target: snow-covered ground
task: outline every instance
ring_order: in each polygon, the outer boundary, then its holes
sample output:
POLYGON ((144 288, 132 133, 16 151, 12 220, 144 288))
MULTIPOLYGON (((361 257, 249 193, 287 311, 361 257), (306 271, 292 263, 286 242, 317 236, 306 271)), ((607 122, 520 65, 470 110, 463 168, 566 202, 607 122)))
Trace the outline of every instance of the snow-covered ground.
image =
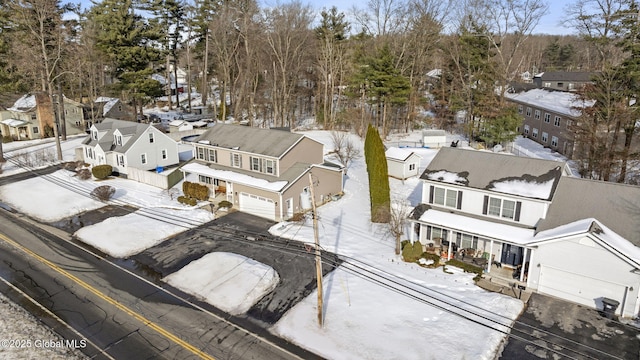
MULTIPOLYGON (((324 327, 320 328, 316 321, 316 292, 311 294, 292 309, 272 328, 273 332, 328 359, 369 359, 373 358, 406 359, 492 359, 506 337, 505 330, 524 307, 520 300, 482 290, 473 283, 472 276, 452 268, 429 269, 402 262, 394 252, 394 241, 383 226, 372 224, 369 220, 368 180, 363 155, 351 164, 345 183, 345 194, 340 200, 328 203, 319 208, 321 248, 352 258, 376 276, 383 276, 382 285, 344 265, 327 276, 324 281, 324 327), (384 286, 396 281, 401 284, 403 291, 392 290, 384 286), (453 310, 451 304, 461 307, 460 311, 453 310), (477 321, 479 315, 489 320, 477 321)), ((164 280, 233 314, 244 312, 275 286, 279 278, 272 268, 248 259, 227 254, 211 253, 168 276, 164 280), (247 285, 229 287, 229 283, 247 285)), ((133 212, 128 216, 116 217, 82 229, 75 234, 81 239, 115 256, 129 256, 187 228, 163 224, 133 212), (107 229, 124 228, 132 231, 119 231, 120 236, 131 233, 121 242, 114 242, 107 229), (144 236, 133 230, 144 227, 144 236), (123 246, 132 243, 136 246, 123 246)), ((74 212, 79 213, 91 205, 58 207, 62 203, 83 203, 77 192, 61 190, 57 184, 42 178, 17 182, 0 187, 0 199, 33 215, 37 213, 44 219, 64 218, 74 212), (57 193, 55 203, 47 196, 38 196, 33 187, 45 194, 57 193), (39 203, 40 209, 33 209, 22 203, 39 203), (15 198, 9 193, 21 193, 15 198)), ((116 201, 132 204, 142 209, 137 212, 151 211, 171 217, 196 219, 201 223, 212 218, 208 211, 186 209, 170 198, 168 192, 122 179, 114 179, 107 182, 117 189, 116 201)), ((420 202, 421 188, 419 178, 403 181, 390 179, 393 202, 408 201, 412 207, 420 202)), ((313 238, 311 224, 281 223, 272 228, 273 234, 306 242, 313 238)), ((325 144, 325 153, 332 150, 331 134, 324 131, 310 131, 303 133, 325 144)), ((80 181, 64 170, 50 175, 83 187, 98 186, 92 181, 80 181)), ((413 150, 422 157, 421 170, 432 160, 438 150, 417 148, 413 150)), ((63 144, 65 159, 73 160, 73 139, 63 144)), ((8 163, 4 174, 19 172, 8 163)), ((363 141, 352 135, 352 139, 360 148, 363 141)), ((420 138, 418 132, 402 138, 420 138)))

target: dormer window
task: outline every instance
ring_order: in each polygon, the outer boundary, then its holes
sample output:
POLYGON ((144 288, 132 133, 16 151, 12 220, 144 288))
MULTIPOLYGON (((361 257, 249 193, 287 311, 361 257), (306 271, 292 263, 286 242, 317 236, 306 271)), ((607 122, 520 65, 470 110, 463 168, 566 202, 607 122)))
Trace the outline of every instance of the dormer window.
POLYGON ((123 142, 122 141, 122 137, 123 136, 119 135, 114 134, 114 143, 119 146, 122 146, 123 142))
POLYGON ((98 140, 98 132, 97 130, 93 130, 92 133, 92 139, 94 140, 98 140))

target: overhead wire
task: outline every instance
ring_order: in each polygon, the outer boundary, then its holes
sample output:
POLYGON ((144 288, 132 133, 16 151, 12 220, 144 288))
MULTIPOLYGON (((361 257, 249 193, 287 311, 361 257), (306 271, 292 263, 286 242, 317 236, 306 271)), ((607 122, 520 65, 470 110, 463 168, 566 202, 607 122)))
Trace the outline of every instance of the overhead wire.
MULTIPOLYGON (((502 323, 488 316, 473 312, 449 301, 465 305, 483 312, 491 312, 475 304, 455 298, 443 292, 412 283, 412 285, 445 297, 447 301, 433 296, 402 283, 397 280, 397 276, 372 266, 352 257, 333 254, 329 257, 324 250, 322 256, 322 261, 335 267, 342 265, 344 270, 357 276, 382 286, 395 292, 462 318, 469 321, 502 333, 510 337, 533 345, 571 359, 575 358, 551 348, 513 334, 509 331, 516 331, 531 337, 548 342, 552 345, 590 359, 601 359, 580 352, 520 330, 511 325, 502 323), (509 329, 508 331, 496 328, 477 319, 485 320, 509 329), (476 319, 464 314, 465 312, 477 318, 476 319), (459 310, 464 313, 456 312, 450 308, 459 310), (426 297, 431 300, 423 299, 420 295, 426 297), (340 258, 340 262, 336 261, 335 257, 340 258)), ((117 206, 138 208, 136 213, 154 220, 186 228, 198 227, 203 224, 189 218, 174 214, 141 208, 136 204, 112 198, 109 202, 117 206)), ((615 359, 621 358, 567 338, 510 318, 506 315, 490 313, 495 316, 557 338, 586 349, 615 359)), ((92 188, 77 183, 73 184, 66 182, 61 178, 48 174, 39 176, 52 183, 80 195, 91 198, 92 188)), ((229 240, 237 240, 262 246, 269 242, 262 241, 255 241, 247 240, 245 236, 239 235, 237 231, 221 228, 220 232, 227 232, 235 237, 229 240)), ((271 249, 300 255, 313 256, 305 250, 288 247, 289 241, 285 240, 285 247, 270 246, 271 249)), ((11 156, 7 156, 9 161, 30 172, 37 170, 19 162, 11 156)), ((264 236, 263 233, 242 230, 246 234, 253 234, 257 236, 264 236)), ((301 223, 295 234, 301 230, 301 223)), ((349 231, 355 234, 355 227, 349 231)), ((300 243, 314 246, 312 243, 300 243)), ((274 237, 281 241, 281 237, 274 237)))

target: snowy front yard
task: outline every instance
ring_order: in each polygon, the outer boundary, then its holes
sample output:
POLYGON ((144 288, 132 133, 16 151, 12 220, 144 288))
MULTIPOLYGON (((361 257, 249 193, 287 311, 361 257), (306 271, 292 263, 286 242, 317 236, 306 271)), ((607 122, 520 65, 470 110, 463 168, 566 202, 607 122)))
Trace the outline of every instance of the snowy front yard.
MULTIPOLYGON (((319 208, 319 235, 322 248, 349 257, 362 264, 374 275, 366 276, 348 266, 341 266, 324 279, 324 328, 317 326, 315 291, 286 314, 270 331, 326 358, 335 359, 493 359, 497 350, 505 339, 505 325, 510 325, 524 307, 521 301, 502 295, 483 291, 472 282, 472 276, 449 267, 450 273, 445 273, 442 268, 428 269, 404 262, 394 254, 394 242, 382 226, 369 222, 368 180, 363 156, 352 163, 345 181, 345 194, 342 199, 327 204, 319 208), (401 283, 402 291, 392 290, 385 286, 393 282, 401 283), (382 283, 375 280, 380 275, 386 276, 382 283), (490 320, 475 321, 481 316, 490 320), (461 307, 456 311, 451 304, 461 307)), ((241 314, 277 285, 279 277, 272 268, 235 254, 210 253, 165 278, 166 282, 198 297, 231 314, 241 314)), ((188 228, 152 219, 135 212, 126 216, 116 217, 81 229, 75 234, 82 240, 116 257, 127 257, 188 228)), ((66 190, 42 177, 0 186, 0 201, 7 202, 21 211, 46 221, 64 218, 103 205, 75 192, 66 190)), ((203 223, 213 218, 209 211, 188 209, 171 200, 166 192, 119 178, 107 181, 117 189, 116 199, 168 217, 188 218, 203 223)), ((402 181, 391 179, 392 199, 406 199, 413 207, 420 202, 421 190, 419 178, 402 181)), ((272 228, 272 234, 306 242, 313 238, 311 224, 281 223, 272 228)), ((330 132, 312 131, 304 134, 325 144, 325 152, 332 151, 330 132)), ((91 187, 93 182, 81 182, 64 170, 51 175, 79 186, 91 187)), ((422 170, 435 155, 436 150, 414 149, 422 158, 422 170)), ((361 148, 362 142, 356 137, 352 138, 361 148)))

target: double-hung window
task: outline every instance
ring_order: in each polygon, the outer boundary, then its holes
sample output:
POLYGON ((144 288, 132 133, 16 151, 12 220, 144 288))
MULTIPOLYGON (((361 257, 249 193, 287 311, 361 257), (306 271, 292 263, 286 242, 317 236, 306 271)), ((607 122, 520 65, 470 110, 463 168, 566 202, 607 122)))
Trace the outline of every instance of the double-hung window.
POLYGON ((260 172, 261 170, 261 159, 257 157, 252 157, 250 158, 251 166, 251 170, 254 171, 260 172))
POLYGON ((461 205, 462 195, 460 191, 433 186, 430 186, 430 197, 429 202, 433 204, 454 208, 460 209, 461 205))
POLYGON ((237 153, 232 153, 231 156, 231 165, 234 167, 238 167, 238 168, 242 167, 242 158, 241 154, 237 153))
POLYGON ((519 221, 521 203, 516 201, 499 198, 497 197, 485 196, 483 210, 483 214, 500 218, 512 220, 519 221))

